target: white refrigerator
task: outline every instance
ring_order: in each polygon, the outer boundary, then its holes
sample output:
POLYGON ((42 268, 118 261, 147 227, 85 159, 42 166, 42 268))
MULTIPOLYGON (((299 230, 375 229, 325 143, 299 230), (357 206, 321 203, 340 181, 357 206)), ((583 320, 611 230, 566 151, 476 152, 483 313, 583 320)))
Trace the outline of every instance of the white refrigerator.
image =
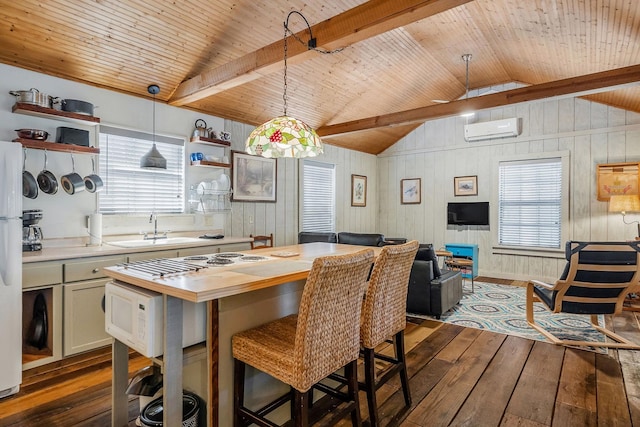
POLYGON ((19 389, 22 379, 22 219, 22 183, 21 178, 23 161, 22 146, 18 143, 0 141, 0 347, 0 398, 15 394, 19 389))

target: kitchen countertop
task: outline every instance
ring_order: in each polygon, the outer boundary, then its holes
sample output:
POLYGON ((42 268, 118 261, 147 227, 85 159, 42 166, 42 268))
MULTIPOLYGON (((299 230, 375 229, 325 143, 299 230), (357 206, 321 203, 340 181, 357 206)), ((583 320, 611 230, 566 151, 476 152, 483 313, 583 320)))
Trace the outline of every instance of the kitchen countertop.
POLYGON ((377 256, 382 248, 374 247, 327 243, 308 243, 295 245, 251 250, 251 255, 261 255, 270 259, 253 264, 232 264, 228 266, 207 268, 194 272, 175 274, 164 277, 133 271, 121 266, 105 267, 106 275, 126 283, 193 302, 201 302, 244 293, 288 282, 306 279, 314 259, 319 256, 348 254, 359 250, 372 249, 377 256))
MULTIPOLYGON (((183 248, 232 244, 241 243, 247 243, 253 240, 249 237, 225 237, 221 239, 201 239, 197 241, 185 243, 165 244, 155 245, 151 243, 147 246, 128 248, 111 245, 106 241, 100 246, 91 246, 78 241, 61 239, 59 241, 51 242, 43 241, 43 248, 41 251, 27 252, 22 252, 22 260, 23 264, 28 263, 100 256, 115 255, 166 250, 183 248)), ((128 239, 113 236, 107 239, 111 241, 134 240, 143 238, 139 236, 128 239)), ((204 233, 196 233, 194 234, 183 234, 179 236, 175 235, 170 237, 197 237, 204 233)))

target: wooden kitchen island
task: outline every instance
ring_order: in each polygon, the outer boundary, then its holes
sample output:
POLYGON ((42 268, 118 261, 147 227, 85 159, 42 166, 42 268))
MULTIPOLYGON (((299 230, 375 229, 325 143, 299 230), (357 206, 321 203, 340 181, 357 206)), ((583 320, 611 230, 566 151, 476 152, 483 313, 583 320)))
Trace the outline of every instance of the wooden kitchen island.
MULTIPOLYGON (((180 273, 163 277, 128 270, 123 265, 104 268, 107 275, 121 282, 161 293, 164 297, 163 390, 164 426, 178 426, 182 425, 183 361, 182 336, 182 300, 207 303, 206 377, 208 389, 207 396, 202 396, 206 402, 208 427, 231 426, 233 398, 231 336, 235 333, 297 311, 304 283, 314 259, 321 256, 346 254, 372 248, 378 253, 381 248, 327 243, 309 243, 305 244, 248 251, 244 253, 266 256, 270 259, 254 263, 240 263, 222 267, 208 267, 195 272, 180 273)), ((113 340, 112 427, 128 426, 126 389, 128 381, 128 347, 117 340, 113 340)), ((281 390, 273 390, 276 395, 281 390)), ((272 385, 263 389, 271 389, 272 385)))

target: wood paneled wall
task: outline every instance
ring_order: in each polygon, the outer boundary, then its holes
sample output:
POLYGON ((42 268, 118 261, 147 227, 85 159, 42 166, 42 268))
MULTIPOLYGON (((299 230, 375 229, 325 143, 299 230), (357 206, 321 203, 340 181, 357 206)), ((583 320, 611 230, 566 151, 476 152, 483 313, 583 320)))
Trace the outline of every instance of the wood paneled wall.
MULTIPOLYGON (((619 240, 632 239, 637 233, 636 225, 624 225, 619 214, 608 214, 608 203, 596 200, 596 164, 640 160, 640 115, 578 98, 563 99, 533 102, 476 113, 475 121, 479 122, 514 117, 522 118, 523 132, 519 137, 469 143, 464 141, 463 128, 466 119, 458 117, 429 121, 378 156, 379 212, 378 229, 388 236, 394 235, 417 239, 424 243, 433 243, 437 249, 448 243, 470 243, 479 245, 479 273, 495 277, 558 279, 565 261, 552 256, 502 255, 494 253, 492 232, 474 227, 446 228, 446 203, 454 201, 491 201, 492 215, 495 208, 495 160, 505 156, 531 153, 565 151, 570 151, 570 218, 568 226, 572 240, 619 240), (418 205, 400 205, 400 180, 404 178, 422 178, 422 203, 418 205), (478 196, 453 197, 454 176, 478 175, 478 196)), ((627 220, 640 220, 640 214, 628 214, 627 220)), ((513 84, 489 89, 502 90, 513 88, 513 84)), ((493 215, 491 227, 496 226, 493 215)))
MULTIPOLYGON (((313 159, 322 162, 336 164, 336 231, 377 232, 378 191, 377 162, 376 156, 325 144, 325 154, 313 159), (367 207, 351 207, 351 174, 355 174, 367 176, 367 207)), ((276 246, 292 244, 297 243, 297 236, 299 229, 298 213, 299 207, 299 159, 277 159, 277 176, 276 203, 232 202, 232 211, 225 224, 225 234, 236 236, 249 236, 249 234, 274 234, 276 246)), ((225 127, 233 136, 232 150, 244 151, 244 142, 254 127, 229 120, 225 120, 225 127)))

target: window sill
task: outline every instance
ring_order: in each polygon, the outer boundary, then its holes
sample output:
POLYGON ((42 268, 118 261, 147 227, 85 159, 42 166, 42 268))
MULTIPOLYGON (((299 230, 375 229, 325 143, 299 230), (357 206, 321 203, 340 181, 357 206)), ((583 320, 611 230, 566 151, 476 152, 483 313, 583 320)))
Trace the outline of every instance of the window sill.
POLYGON ((550 258, 564 259, 565 253, 563 249, 556 249, 534 248, 515 247, 499 246, 494 246, 492 249, 492 254, 509 255, 528 256, 550 258))

